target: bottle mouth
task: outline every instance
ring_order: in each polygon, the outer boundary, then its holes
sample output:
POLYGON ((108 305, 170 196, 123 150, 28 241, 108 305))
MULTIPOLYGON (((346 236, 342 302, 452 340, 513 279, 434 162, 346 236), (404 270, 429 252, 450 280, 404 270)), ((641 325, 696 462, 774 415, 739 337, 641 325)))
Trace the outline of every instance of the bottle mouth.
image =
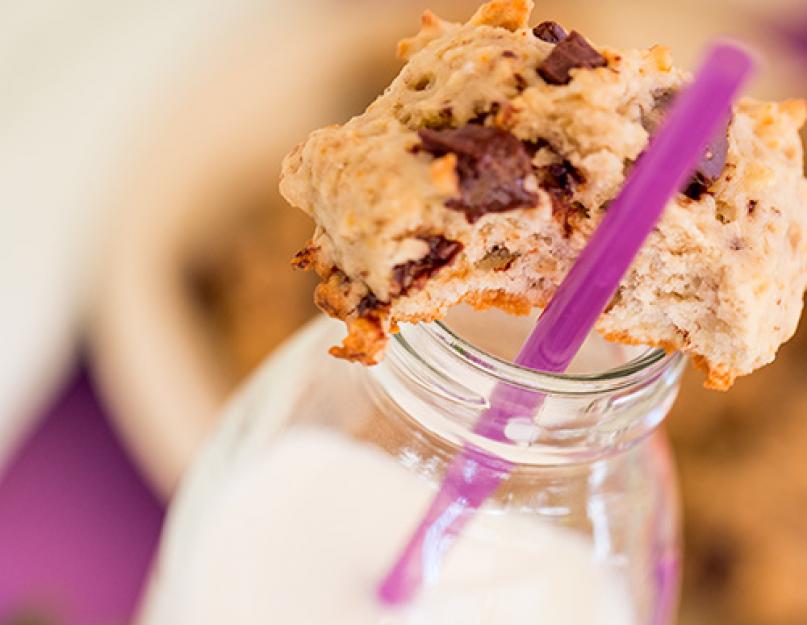
POLYGON ((668 353, 661 349, 647 347, 636 356, 617 366, 601 371, 586 373, 559 373, 538 371, 523 367, 477 346, 461 336, 441 321, 428 324, 404 325, 394 338, 404 350, 430 368, 435 369, 435 361, 439 362, 447 357, 454 361, 452 369, 460 366, 472 368, 475 372, 495 381, 543 394, 575 396, 610 393, 646 384, 666 371, 677 366, 684 357, 679 353, 668 353), (439 350, 444 358, 435 358, 435 350, 439 350))
POLYGON ((549 466, 587 462, 630 447, 653 431, 664 418, 676 397, 684 357, 679 353, 668 354, 660 349, 647 348, 617 366, 584 374, 540 372, 525 368, 481 348, 444 324, 402 325, 384 362, 373 374, 386 395, 403 413, 453 448, 459 449, 467 444, 520 466, 549 466), (500 384, 543 397, 538 405, 516 399, 514 416, 509 418, 505 430, 494 436, 477 429, 480 417, 490 407, 500 384))

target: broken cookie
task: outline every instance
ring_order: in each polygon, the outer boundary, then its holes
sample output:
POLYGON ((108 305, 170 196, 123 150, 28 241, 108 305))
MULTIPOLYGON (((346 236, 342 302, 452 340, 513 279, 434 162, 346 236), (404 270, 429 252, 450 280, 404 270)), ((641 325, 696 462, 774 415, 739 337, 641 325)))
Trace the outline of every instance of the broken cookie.
MULTIPOLYGON (((440 320, 452 306, 465 302, 481 308, 494 306, 519 314, 545 306, 589 239, 645 149, 676 94, 687 85, 690 75, 674 66, 668 49, 624 50, 599 45, 551 21, 529 28, 529 0, 494 0, 485 4, 467 24, 450 23, 427 12, 420 34, 399 44, 399 54, 407 63, 390 87, 361 115, 344 124, 316 131, 285 159, 280 189, 289 201, 312 216, 318 228, 298 263, 323 277, 315 300, 328 314, 346 321, 350 334, 336 355, 368 364, 378 362, 397 323, 440 320)), ((807 191, 799 133, 807 112, 803 101, 772 103, 743 99, 735 107, 726 131, 715 137, 688 186, 668 204, 665 215, 635 261, 597 327, 607 339, 687 352, 706 373, 708 387, 726 389, 736 378, 772 361, 779 346, 795 332, 807 279, 807 191)))

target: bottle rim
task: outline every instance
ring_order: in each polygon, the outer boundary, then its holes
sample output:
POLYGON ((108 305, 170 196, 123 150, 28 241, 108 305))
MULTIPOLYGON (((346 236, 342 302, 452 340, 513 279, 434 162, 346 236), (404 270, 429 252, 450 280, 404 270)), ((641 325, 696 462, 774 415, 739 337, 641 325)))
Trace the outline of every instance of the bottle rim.
POLYGON ((478 373, 505 384, 548 395, 601 395, 644 385, 671 369, 676 369, 684 357, 680 352, 669 353, 662 349, 649 347, 634 358, 614 368, 600 372, 579 374, 538 371, 524 367, 492 354, 463 338, 443 323, 435 322, 427 324, 403 325, 400 332, 394 336, 394 340, 410 357, 431 368, 435 365, 425 358, 422 352, 414 343, 424 341, 437 346, 454 360, 454 364, 471 367, 478 373))

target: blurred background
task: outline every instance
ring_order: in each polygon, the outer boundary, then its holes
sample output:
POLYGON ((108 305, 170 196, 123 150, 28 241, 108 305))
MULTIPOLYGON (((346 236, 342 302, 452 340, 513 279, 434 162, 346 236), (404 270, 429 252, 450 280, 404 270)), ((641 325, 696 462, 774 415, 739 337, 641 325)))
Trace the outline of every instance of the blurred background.
MULTIPOLYGON (((137 602, 158 537, 165 505, 228 395, 274 347, 314 314, 309 279, 290 270, 288 260, 312 230, 308 220, 281 202, 276 190, 280 158, 308 130, 358 114, 398 71, 394 42, 418 29, 417 15, 428 7, 449 18, 466 19, 475 8, 474 0, 185 0, 128 2, 31 0, 24 3, 0 2, 0 267, 2 307, 0 374, 0 624, 102 625, 128 622, 137 602)), ((698 374, 690 374, 668 426, 678 455, 685 506, 686 565, 681 625, 805 625, 807 616, 807 326, 771 365, 724 395, 702 390, 698 374)), ((542 0, 533 20, 554 19, 602 43, 623 46, 671 45, 679 63, 692 68, 704 43, 719 34, 742 38, 762 53, 766 64, 752 92, 761 97, 807 96, 807 7, 802 0, 542 0)))

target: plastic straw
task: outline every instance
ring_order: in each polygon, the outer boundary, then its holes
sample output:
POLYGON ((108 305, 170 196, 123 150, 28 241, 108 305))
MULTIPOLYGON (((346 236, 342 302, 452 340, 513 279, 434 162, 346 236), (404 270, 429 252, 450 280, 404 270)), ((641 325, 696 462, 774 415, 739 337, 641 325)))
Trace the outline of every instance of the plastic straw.
MULTIPOLYGON (((563 372, 581 347, 671 198, 683 187, 703 156, 710 138, 724 126, 730 114, 731 104, 752 71, 753 63, 748 53, 734 45, 723 43, 712 46, 694 81, 677 99, 664 124, 636 165, 621 193, 610 206, 601 224, 548 305, 515 361, 521 366, 548 372, 563 372)), ((398 560, 378 588, 379 600, 388 605, 399 605, 411 601, 423 583, 437 578, 444 553, 473 514, 508 476, 513 467, 511 463, 467 444, 450 465, 438 494, 398 560)), ((489 409, 481 416, 474 432, 499 441, 505 440, 504 431, 509 420, 517 415, 533 414, 543 401, 542 395, 498 383, 492 392, 489 409)))

